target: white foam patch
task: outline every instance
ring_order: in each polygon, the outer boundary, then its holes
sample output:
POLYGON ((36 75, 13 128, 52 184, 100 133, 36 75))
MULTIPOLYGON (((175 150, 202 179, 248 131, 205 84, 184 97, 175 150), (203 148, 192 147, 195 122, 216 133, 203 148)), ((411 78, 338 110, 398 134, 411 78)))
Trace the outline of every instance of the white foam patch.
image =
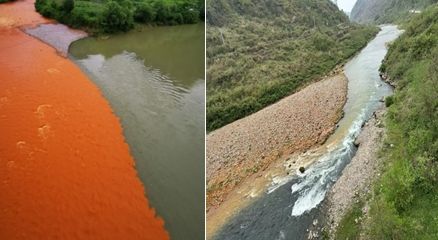
POLYGON ((312 168, 307 171, 303 179, 298 183, 291 186, 291 194, 298 193, 300 194, 294 204, 291 215, 294 216, 299 216, 311 210, 319 205, 323 201, 327 191, 336 180, 342 168, 342 165, 345 164, 344 159, 348 156, 352 154, 353 144, 354 140, 360 132, 361 126, 365 118, 365 109, 364 109, 350 128, 348 134, 338 148, 326 154, 317 161, 312 168))
POLYGON ((286 233, 285 235, 284 231, 280 231, 279 234, 278 238, 275 240, 285 240, 286 238, 286 233))
POLYGON ((318 188, 311 188, 306 190, 306 191, 303 195, 303 197, 298 198, 292 210, 292 216, 299 216, 308 211, 314 208, 324 199, 325 195, 325 191, 321 191, 320 192, 318 188))

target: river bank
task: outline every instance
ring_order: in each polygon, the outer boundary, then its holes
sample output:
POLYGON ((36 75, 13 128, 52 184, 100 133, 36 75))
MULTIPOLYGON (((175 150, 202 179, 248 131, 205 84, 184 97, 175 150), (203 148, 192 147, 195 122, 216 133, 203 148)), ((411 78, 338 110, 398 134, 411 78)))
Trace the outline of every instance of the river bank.
MULTIPOLYGON (((380 173, 382 159, 377 155, 382 146, 385 133, 385 130, 383 122, 386 114, 386 108, 382 105, 363 126, 359 135, 355 141, 355 145, 359 146, 357 152, 350 162, 345 168, 339 178, 328 193, 325 204, 328 230, 329 234, 333 237, 339 225, 343 218, 352 208, 354 204, 358 204, 363 201, 369 196, 372 189, 372 182, 380 173)), ((354 223, 350 224, 360 225, 361 219, 353 219, 354 223)), ((365 215, 368 208, 364 207, 362 210, 365 215)))
POLYGON ((42 239, 51 238, 74 239, 106 238, 153 239, 168 239, 168 234, 163 228, 164 223, 149 206, 143 187, 134 168, 134 161, 125 142, 119 121, 98 89, 71 61, 57 54, 55 49, 24 33, 21 28, 52 22, 35 13, 34 1, 28 0, 0 5, 0 91, 0 160, 1 192, 0 207, 3 211, 0 220, 0 239, 42 239))
POLYGON ((436 239, 438 226, 437 218, 438 212, 437 172, 438 106, 438 30, 437 26, 438 6, 434 5, 406 22, 403 26, 406 30, 400 37, 389 46, 388 52, 380 68, 382 78, 389 79, 396 87, 393 95, 385 100, 388 110, 385 120, 385 137, 384 144, 379 153, 383 163, 380 169, 380 176, 376 177, 373 183, 371 194, 362 203, 355 207, 355 214, 348 213, 339 226, 340 230, 353 229, 355 231, 340 231, 344 237, 337 236, 337 239, 389 239, 436 239), (428 39, 428 44, 411 44, 422 43, 423 39, 428 39))
MULTIPOLYGON (((300 91, 256 113, 210 133, 207 137, 207 151, 206 155, 207 167, 207 231, 209 236, 230 217, 238 210, 247 204, 249 200, 257 196, 257 191, 264 191, 259 187, 270 183, 274 176, 267 169, 275 162, 279 165, 284 165, 291 155, 302 153, 312 147, 323 143, 336 128, 336 124, 342 116, 342 109, 346 101, 347 93, 347 79, 342 71, 335 70, 331 76, 312 84, 300 91)), ((294 175, 298 168, 310 164, 303 159, 288 164, 287 171, 294 175)), ((276 169, 285 169, 281 166, 277 166, 276 169)))

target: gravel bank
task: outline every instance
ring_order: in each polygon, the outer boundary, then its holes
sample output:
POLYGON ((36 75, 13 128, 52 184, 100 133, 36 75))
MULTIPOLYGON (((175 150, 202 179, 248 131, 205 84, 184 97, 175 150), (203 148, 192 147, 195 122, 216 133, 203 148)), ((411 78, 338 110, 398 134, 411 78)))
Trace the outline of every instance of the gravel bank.
POLYGON ((338 121, 341 117, 347 94, 347 79, 343 73, 338 72, 334 75, 310 85, 302 90, 258 112, 210 133, 207 137, 207 149, 206 153, 207 167, 207 210, 222 203, 229 192, 245 179, 261 170, 266 169, 271 162, 286 154, 305 150, 317 144, 322 144, 335 129, 338 121))
POLYGON ((369 193, 372 182, 375 177, 379 172, 379 168, 381 160, 378 156, 378 152, 382 145, 385 131, 382 124, 383 118, 386 112, 386 108, 383 107, 374 113, 370 120, 364 125, 360 134, 355 143, 360 146, 355 156, 343 171, 342 175, 336 182, 326 197, 328 209, 328 224, 332 233, 335 231, 342 218, 351 207, 354 202, 364 198, 369 193))

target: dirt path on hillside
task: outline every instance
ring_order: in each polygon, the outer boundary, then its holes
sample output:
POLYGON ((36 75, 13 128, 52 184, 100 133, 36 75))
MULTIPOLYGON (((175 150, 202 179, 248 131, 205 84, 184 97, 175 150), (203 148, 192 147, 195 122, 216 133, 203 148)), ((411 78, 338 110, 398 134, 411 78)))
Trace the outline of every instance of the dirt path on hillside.
POLYGON ((323 143, 336 128, 336 124, 342 116, 342 110, 346 101, 347 91, 347 79, 342 72, 315 83, 292 95, 256 113, 210 133, 207 137, 207 150, 206 154, 207 168, 207 209, 219 207, 226 199, 228 194, 247 178, 266 168, 274 161, 282 156, 289 155, 295 152, 303 151, 317 144, 323 143))
POLYGON ((163 228, 164 223, 149 206, 141 183, 134 168, 134 161, 124 140, 120 123, 97 88, 73 63, 57 54, 55 49, 22 32, 21 27, 50 22, 35 12, 32 0, 0 4, 0 194, 0 239, 168 239, 168 234, 163 228))

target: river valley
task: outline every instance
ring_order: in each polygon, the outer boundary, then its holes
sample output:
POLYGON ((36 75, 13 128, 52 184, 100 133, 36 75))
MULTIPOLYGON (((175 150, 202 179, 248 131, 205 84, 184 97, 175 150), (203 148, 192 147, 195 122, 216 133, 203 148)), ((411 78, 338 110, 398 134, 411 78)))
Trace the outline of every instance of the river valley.
POLYGON ((217 231, 213 238, 218 239, 304 239, 307 234, 307 230, 319 213, 319 207, 327 192, 354 155, 357 149, 353 143, 359 133, 362 125, 381 104, 380 100, 391 93, 392 88, 380 79, 378 70, 387 50, 386 44, 397 38, 402 32, 395 26, 387 25, 382 27, 380 33, 355 57, 345 65, 344 70, 348 80, 348 99, 344 109, 344 116, 340 122, 336 131, 324 144, 298 156, 292 156, 280 165, 284 165, 284 171, 273 170, 276 175, 270 183, 261 186, 253 192, 263 192, 247 206, 235 213, 226 224, 217 231), (299 159, 312 163, 304 173, 290 172, 289 168, 299 159))

